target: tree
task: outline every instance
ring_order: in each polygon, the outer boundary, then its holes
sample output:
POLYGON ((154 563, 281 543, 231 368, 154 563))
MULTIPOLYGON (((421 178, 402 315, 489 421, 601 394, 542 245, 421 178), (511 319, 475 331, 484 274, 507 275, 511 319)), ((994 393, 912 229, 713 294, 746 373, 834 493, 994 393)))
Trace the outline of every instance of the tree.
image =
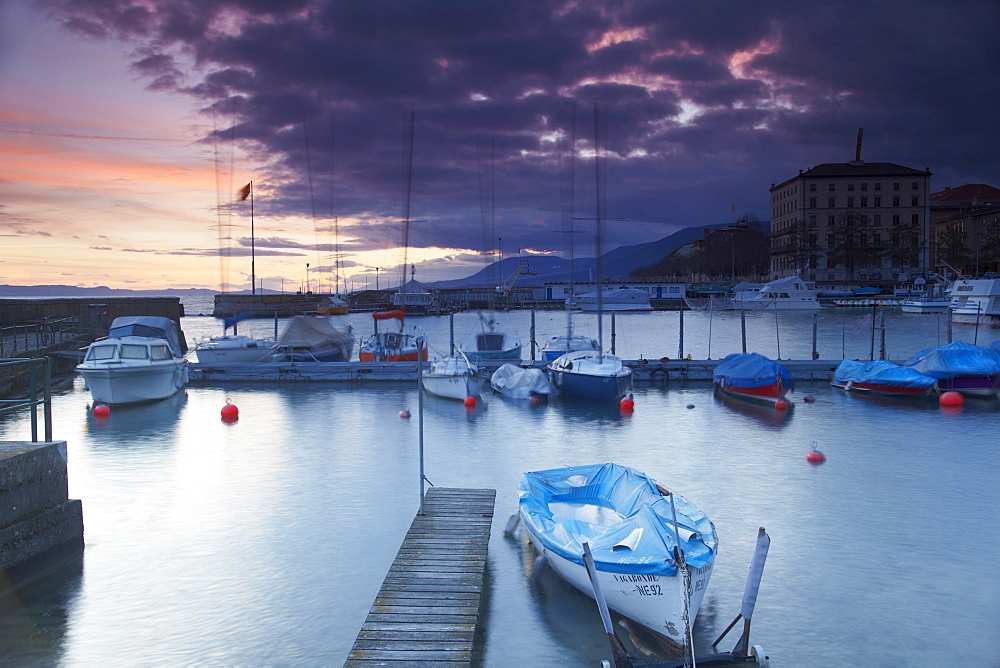
POLYGON ((990 219, 983 222, 980 234, 979 256, 980 262, 989 267, 989 270, 996 271, 998 262, 1000 264, 1000 215, 995 215, 990 219))
POLYGON ((960 223, 947 225, 940 229, 937 238, 937 252, 938 258, 945 261, 953 267, 964 267, 972 262, 972 254, 968 245, 968 236, 964 229, 964 225, 960 223))
POLYGON ((828 258, 845 267, 849 278, 853 279, 856 267, 875 266, 884 250, 880 247, 875 245, 871 233, 871 228, 867 219, 853 212, 846 212, 838 214, 833 231, 833 243, 828 252, 828 258))
POLYGON ((920 224, 916 222, 895 224, 889 235, 890 246, 884 251, 892 264, 899 267, 901 272, 908 266, 913 267, 919 266, 919 257, 921 248, 920 231, 920 224))
POLYGON ((784 245, 787 253, 791 255, 795 268, 802 270, 811 265, 818 249, 818 243, 817 234, 813 228, 808 227, 805 221, 799 220, 784 233, 784 245))

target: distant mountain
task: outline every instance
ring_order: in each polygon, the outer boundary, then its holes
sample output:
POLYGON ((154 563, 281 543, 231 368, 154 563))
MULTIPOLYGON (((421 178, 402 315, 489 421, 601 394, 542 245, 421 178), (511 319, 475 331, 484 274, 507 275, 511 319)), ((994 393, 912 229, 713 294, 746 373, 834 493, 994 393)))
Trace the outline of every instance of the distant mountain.
MULTIPOLYGON (((569 260, 558 256, 531 255, 508 258, 499 263, 495 263, 466 278, 434 282, 435 288, 493 287, 513 277, 522 263, 527 264, 525 271, 531 274, 519 277, 517 285, 541 285, 548 282, 564 282, 569 280, 569 260)), ((621 247, 603 254, 603 272, 605 277, 615 280, 623 280, 636 269, 654 264, 682 246, 704 237, 706 231, 722 229, 730 224, 724 224, 685 228, 673 234, 656 241, 621 247)), ((574 263, 574 280, 580 282, 593 281, 594 258, 577 258, 574 263)))
POLYGON ((163 296, 210 297, 219 292, 215 290, 190 288, 186 289, 136 290, 110 288, 106 286, 99 286, 88 288, 63 285, 40 285, 30 286, 8 285, 0 285, 0 297, 48 297, 52 298, 61 297, 112 297, 163 296))

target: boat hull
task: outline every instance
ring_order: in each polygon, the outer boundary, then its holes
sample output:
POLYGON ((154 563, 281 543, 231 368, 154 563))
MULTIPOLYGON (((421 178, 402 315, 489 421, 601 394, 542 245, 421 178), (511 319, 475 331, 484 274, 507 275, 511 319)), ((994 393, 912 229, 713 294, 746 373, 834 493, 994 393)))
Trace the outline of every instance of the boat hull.
POLYGON ((92 368, 78 366, 77 370, 84 379, 94 402, 115 405, 129 404, 161 400, 173 396, 188 382, 188 369, 186 361, 177 359, 143 366, 92 368))
POLYGON ((839 382, 835 381, 830 383, 835 388, 851 391, 868 392, 890 396, 914 396, 918 397, 927 396, 931 391, 933 387, 907 387, 888 385, 871 382, 851 381, 839 382))
POLYGON ((938 386, 941 391, 955 391, 965 395, 984 397, 994 396, 1000 389, 1000 375, 971 375, 960 375, 938 380, 938 386))
POLYGON ((774 404, 780 400, 783 400, 787 390, 780 381, 772 384, 763 385, 756 387, 739 387, 723 383, 715 383, 718 390, 730 396, 750 401, 768 404, 774 404))
POLYGON ((202 364, 214 364, 245 363, 261 361, 267 356, 271 348, 275 345, 275 341, 259 341, 244 336, 216 337, 198 345, 195 349, 196 360, 202 364))
MULTIPOLYGON (((608 607, 666 639, 677 648, 683 647, 685 633, 683 599, 684 578, 678 572, 671 576, 656 574, 616 574, 597 570, 597 577, 608 607)), ((534 549, 547 559, 554 571, 564 580, 588 596, 594 598, 593 588, 585 567, 568 560, 546 548, 543 541, 533 533, 528 523, 524 523, 534 549)), ((710 580, 714 562, 710 562, 699 569, 687 568, 691 583, 689 601, 689 612, 690 622, 693 627, 710 580)))
POLYGON ((429 394, 442 398, 463 401, 467 398, 478 396, 481 392, 486 380, 484 376, 469 374, 457 375, 435 374, 423 374, 422 381, 424 390, 429 394))
POLYGON ((517 346, 506 350, 496 351, 480 351, 463 349, 463 351, 470 361, 520 361, 522 354, 522 347, 519 343, 517 346))

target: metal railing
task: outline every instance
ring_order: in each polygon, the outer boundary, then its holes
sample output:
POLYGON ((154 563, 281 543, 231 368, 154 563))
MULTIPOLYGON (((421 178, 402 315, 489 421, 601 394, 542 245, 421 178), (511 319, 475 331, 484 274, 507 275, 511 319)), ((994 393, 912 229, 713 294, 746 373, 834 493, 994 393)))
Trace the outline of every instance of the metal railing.
POLYGON ((13 358, 22 357, 27 353, 44 350, 53 347, 57 348, 64 342, 72 341, 83 334, 85 329, 79 317, 67 318, 43 318, 29 323, 0 327, 0 358, 13 358))
POLYGON ((47 357, 39 358, 9 359, 0 359, 0 378, 14 387, 22 381, 18 376, 27 373, 27 394, 24 398, 0 399, 0 412, 12 411, 26 407, 30 410, 31 440, 38 442, 38 409, 40 405, 43 409, 44 441, 52 441, 51 384, 51 360, 47 357), (26 370, 19 368, 27 366, 26 370))

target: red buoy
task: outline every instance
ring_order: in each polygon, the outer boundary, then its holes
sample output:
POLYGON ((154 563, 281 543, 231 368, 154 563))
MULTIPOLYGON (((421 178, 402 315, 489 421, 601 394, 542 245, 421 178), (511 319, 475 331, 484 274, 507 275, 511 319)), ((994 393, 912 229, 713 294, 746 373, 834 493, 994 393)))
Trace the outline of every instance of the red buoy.
POLYGON ((409 418, 411 415, 409 410, 408 409, 404 409, 398 413, 398 417, 403 418, 409 418))
POLYGON ((472 396, 467 396, 463 402, 466 407, 474 407, 478 404, 476 398, 472 396))
POLYGON ((628 396, 623 398, 620 402, 620 406, 622 409, 626 409, 630 410, 634 408, 634 402, 633 395, 629 394, 628 396))
POLYGON ((239 418, 239 410, 237 406, 231 403, 231 400, 227 399, 226 403, 221 410, 221 417, 225 420, 234 420, 239 418))
POLYGON ((789 403, 783 399, 779 399, 774 403, 775 409, 784 410, 789 407, 789 403))
POLYGON ((96 404, 92 410, 94 416, 99 417, 108 417, 110 414, 110 407, 105 404, 96 404))
POLYGON ((947 391, 940 395, 939 402, 941 406, 961 406, 964 402, 964 398, 959 392, 951 391, 947 391))
POLYGON ((806 460, 811 463, 816 464, 825 462, 826 458, 824 454, 819 451, 814 449, 809 452, 806 456, 806 460))
POLYGON ((807 403, 810 403, 815 402, 815 398, 812 394, 808 394, 803 397, 803 401, 807 403))

